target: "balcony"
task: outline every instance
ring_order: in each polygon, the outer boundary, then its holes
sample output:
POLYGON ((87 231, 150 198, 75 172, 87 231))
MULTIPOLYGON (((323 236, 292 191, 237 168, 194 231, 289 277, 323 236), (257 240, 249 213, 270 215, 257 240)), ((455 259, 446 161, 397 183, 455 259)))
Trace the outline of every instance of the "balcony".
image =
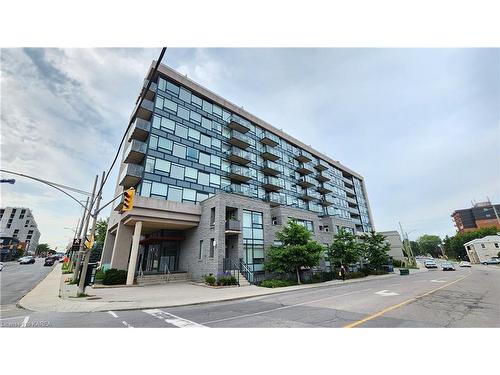
POLYGON ((151 127, 151 125, 149 121, 144 120, 140 118, 136 118, 133 123, 131 127, 129 139, 128 138, 129 143, 133 139, 141 141, 146 141, 149 135, 151 127))
POLYGON ((260 139, 261 143, 265 144, 272 147, 278 146, 280 142, 278 136, 266 130, 260 133, 260 139))
POLYGON ((238 194, 250 197, 254 197, 254 189, 248 186, 244 186, 237 184, 231 184, 223 188, 224 191, 230 193, 238 194))
POLYGON ((317 173, 315 176, 316 179, 321 182, 325 182, 330 180, 331 179, 327 176, 321 173, 317 173))
POLYGON ((275 161, 281 158, 281 152, 269 146, 265 145, 260 149, 260 151, 261 157, 265 159, 275 161))
POLYGON ((303 176, 299 179, 298 184, 299 185, 306 188, 309 187, 316 186, 317 183, 312 177, 308 176, 303 176))
POLYGON ((284 205, 286 204, 286 199, 284 195, 275 192, 271 192, 266 194, 264 200, 270 203, 272 207, 273 206, 284 205))
POLYGON ((236 130, 241 133, 245 133, 249 131, 250 129, 250 123, 247 121, 239 117, 233 115, 229 118, 227 126, 231 129, 236 130))
POLYGON ((256 155, 252 153, 242 149, 235 146, 232 146, 230 150, 227 152, 228 158, 231 161, 238 164, 245 165, 251 162, 255 162, 256 160, 256 155))
POLYGON ((128 145, 125 151, 124 163, 128 163, 141 164, 146 154, 147 148, 147 144, 143 142, 136 140, 132 140, 128 145))
POLYGON ((320 203, 323 206, 329 206, 333 204, 334 204, 334 202, 333 197, 332 197, 329 195, 325 195, 321 198, 320 203))
POLYGON ((255 146, 255 142, 252 138, 247 135, 240 132, 234 130, 230 130, 229 137, 229 143, 240 148, 245 149, 251 146, 255 146))
POLYGON ((361 220, 359 219, 351 218, 351 222, 356 223, 354 224, 362 225, 361 220))
POLYGON ((357 202, 355 198, 347 197, 346 196, 346 201, 347 199, 348 203, 352 204, 357 205, 357 202))
POLYGON ((360 216, 359 209, 351 207, 348 207, 348 211, 351 213, 351 217, 353 215, 360 216))
POLYGON ((332 185, 328 183, 324 183, 320 185, 322 186, 317 187, 317 190, 321 193, 323 194, 332 192, 334 189, 333 185, 332 185))
POLYGON ((241 233, 241 224, 239 220, 229 219, 225 221, 225 234, 237 234, 241 233))
POLYGON ((318 171, 324 171, 328 169, 328 163, 327 163, 320 159, 317 159, 315 167, 318 171))
POLYGON ((299 149, 297 155, 295 155, 295 159, 296 159, 300 162, 304 163, 311 162, 313 159, 312 155, 308 152, 304 150, 299 149))
POLYGON ((245 182, 249 181, 251 179, 256 177, 253 169, 238 165, 231 165, 230 169, 229 174, 230 179, 238 181, 245 182))
POLYGON ((355 194, 354 190, 345 186, 344 185, 344 189, 347 193, 352 195, 355 196, 355 194))
POLYGON ((313 166, 309 163, 299 163, 299 165, 296 170, 300 173, 300 174, 305 175, 313 173, 313 166))
POLYGON ((342 179, 346 185, 350 185, 351 187, 355 186, 353 184, 353 181, 352 180, 345 177, 342 177, 342 179))
POLYGON ((276 163, 272 161, 266 160, 263 164, 262 168, 262 172, 267 175, 270 175, 275 176, 283 173, 283 166, 276 163))
POLYGON ((144 169, 143 166, 135 164, 125 164, 125 167, 119 178, 119 185, 124 187, 126 189, 137 185, 137 184, 142 178, 143 173, 144 169))
POLYGON ((149 121, 153 112, 154 107, 154 103, 150 100, 146 99, 144 99, 139 107, 138 103, 134 109, 132 117, 139 118, 149 121))
POLYGON ((266 176, 263 181, 263 186, 265 190, 270 191, 278 191, 284 188, 284 181, 283 179, 270 176, 266 176))
POLYGON ((157 85, 155 82, 151 82, 151 84, 148 91, 146 93, 146 90, 149 80, 145 79, 143 82, 142 92, 146 94, 144 94, 145 99, 152 100, 153 100, 155 95, 157 91, 157 85))
POLYGON ((310 189, 304 189, 302 192, 302 199, 308 201, 315 199, 320 199, 321 197, 321 195, 317 192, 314 191, 310 189))

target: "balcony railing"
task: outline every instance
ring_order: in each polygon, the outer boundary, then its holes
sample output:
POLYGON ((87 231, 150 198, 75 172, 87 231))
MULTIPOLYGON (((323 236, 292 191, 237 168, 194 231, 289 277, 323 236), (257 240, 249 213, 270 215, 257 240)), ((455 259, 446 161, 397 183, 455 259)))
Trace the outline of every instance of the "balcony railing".
POLYGON ((260 133, 260 139, 261 143, 268 145, 272 147, 279 145, 280 141, 278 136, 266 130, 260 133))
POLYGON ((125 164, 125 167, 121 174, 119 179, 120 183, 118 184, 125 188, 129 188, 136 185, 141 180, 144 170, 143 166, 135 164, 125 164))
POLYGON ((275 161, 281 158, 281 152, 267 145, 265 145, 260 149, 260 153, 262 157, 262 158, 270 160, 275 161))
POLYGON ((239 220, 230 219, 225 221, 225 230, 228 231, 241 231, 241 224, 239 220))
POLYGON ((355 186, 354 185, 352 180, 347 178, 343 176, 342 179, 343 180, 345 184, 347 184, 351 186, 355 186))
POLYGON ((333 204, 334 204, 334 198, 332 196, 328 195, 324 195, 321 199, 320 204, 323 206, 329 206, 333 204))
POLYGON ((229 172, 229 176, 231 179, 240 181, 245 182, 249 181, 251 179, 255 179, 256 177, 256 171, 253 169, 239 165, 231 165, 230 168, 229 172))
POLYGON ((228 122, 228 127, 232 129, 236 130, 242 133, 245 133, 249 131, 251 125, 248 121, 241 118, 237 116, 232 115, 229 119, 228 122))
POLYGON ((145 156, 147 151, 147 144, 143 142, 134 139, 128 145, 125 151, 125 155, 124 162, 127 163, 132 163, 137 164, 141 163, 145 156))
POLYGON ((317 192, 310 189, 304 189, 302 193, 302 199, 307 200, 320 199, 321 197, 321 195, 317 192))
POLYGON ((349 212, 352 214, 358 215, 358 216, 360 215, 359 210, 359 209, 351 207, 348 207, 349 212))
POLYGON ((317 173, 315 176, 317 180, 323 182, 328 181, 331 179, 326 175, 321 173, 317 173))
POLYGON ((297 170, 300 174, 304 175, 313 173, 313 165, 309 163, 299 163, 299 167, 298 165, 297 170))
POLYGON ((346 199, 349 203, 354 204, 358 205, 357 204, 357 202, 355 198, 347 197, 346 198, 346 199))
POLYGON ((282 174, 283 172, 283 166, 276 163, 272 161, 267 160, 263 162, 262 171, 265 174, 270 175, 274 175, 282 174))
POLYGON ((224 191, 230 193, 238 194, 246 196, 253 197, 254 195, 254 188, 253 188, 246 186, 242 186, 238 184, 230 184, 223 188, 224 191))
POLYGON ((149 121, 144 120, 140 118, 136 118, 133 123, 131 129, 129 138, 128 142, 134 139, 141 141, 146 141, 149 135, 151 129, 151 125, 149 121))
POLYGON ((230 130, 229 135, 229 143, 230 143, 243 149, 245 149, 251 146, 255 146, 255 140, 246 134, 244 134, 235 130, 230 130))
POLYGON ((344 190, 348 193, 352 194, 350 195, 355 195, 355 191, 352 189, 345 186, 344 185, 344 190))
POLYGON ((321 186, 318 187, 317 190, 322 193, 328 193, 334 191, 334 186, 332 184, 328 183, 322 183, 321 186))
POLYGON ((150 120, 154 108, 154 104, 151 100, 145 99, 144 99, 139 107, 138 103, 134 109, 132 117, 133 116, 146 120, 150 120))
POLYGON ((324 171, 328 169, 328 163, 320 159, 317 159, 316 163, 315 168, 320 171, 324 171))
POLYGON ((232 146, 227 152, 228 159, 233 162, 240 164, 245 165, 251 162, 255 162, 256 160, 256 155, 248 151, 242 149, 235 146, 232 146))
POLYGON ((295 157, 298 161, 305 163, 306 162, 310 162, 313 160, 313 156, 308 152, 304 150, 298 149, 298 151, 295 157))
POLYGON ((266 176, 263 181, 263 185, 264 189, 272 191, 279 191, 279 190, 284 188, 284 180, 280 178, 278 178, 271 176, 266 176))
POLYGON ((317 184, 316 180, 311 177, 306 175, 307 176, 303 176, 299 179, 298 184, 303 187, 309 187, 316 186, 317 184))
MULTIPOLYGON (((148 91, 146 92, 145 93, 145 98, 152 101, 157 91, 157 85, 155 82, 151 82, 151 84, 148 91)), ((144 79, 143 84, 143 91, 145 91, 147 87, 149 81, 148 79, 144 79)))
POLYGON ((284 195, 274 192, 270 192, 272 193, 267 193, 265 196, 265 200, 273 205, 285 205, 286 203, 286 199, 284 195))

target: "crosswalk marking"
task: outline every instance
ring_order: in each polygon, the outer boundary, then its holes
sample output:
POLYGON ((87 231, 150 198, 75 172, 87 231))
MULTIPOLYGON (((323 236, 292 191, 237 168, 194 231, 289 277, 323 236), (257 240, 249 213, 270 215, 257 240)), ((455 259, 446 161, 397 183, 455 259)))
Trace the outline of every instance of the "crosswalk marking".
POLYGON ((208 328, 208 327, 198 323, 185 319, 181 318, 177 316, 158 309, 147 309, 142 311, 168 323, 180 328, 208 328))
POLYGON ((114 318, 118 318, 118 315, 112 311, 108 311, 108 314, 112 315, 114 318))

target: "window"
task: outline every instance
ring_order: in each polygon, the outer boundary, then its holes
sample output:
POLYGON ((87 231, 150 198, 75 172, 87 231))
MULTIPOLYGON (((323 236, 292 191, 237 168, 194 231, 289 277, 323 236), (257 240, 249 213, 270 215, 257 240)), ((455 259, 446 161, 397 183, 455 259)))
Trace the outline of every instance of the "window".
POLYGON ((182 202, 182 189, 170 186, 168 192, 168 200, 172 201, 181 202, 182 202))
POLYGON ((173 143, 171 140, 161 137, 159 137, 158 140, 158 147, 169 151, 172 151, 173 143))
POLYGON ((161 129, 164 130, 168 131, 173 133, 175 129, 175 122, 172 120, 165 117, 162 117, 161 120, 161 129))
POLYGON ((211 139, 210 137, 203 134, 201 134, 201 138, 200 141, 201 145, 202 145, 209 148, 211 147, 211 139))
POLYGON ((203 244, 203 240, 200 240, 199 243, 199 254, 198 259, 200 259, 201 261, 202 257, 202 252, 203 244))
POLYGON ((481 244, 481 248, 485 249, 483 248, 485 248, 485 244, 481 244))
POLYGON ((210 173, 210 185, 216 187, 220 187, 220 176, 212 173, 211 175, 210 173))
POLYGON ((157 95, 155 102, 155 107, 161 109, 163 109, 164 105, 164 99, 162 97, 158 96, 157 95))
POLYGON ((499 243, 494 243, 495 248, 499 248, 499 243))
POLYGON ((220 150, 221 150, 221 142, 220 140, 216 138, 212 138, 212 148, 214 148, 220 150))
POLYGON ((188 180, 192 180, 192 182, 197 182, 198 172, 196 169, 189 167, 185 167, 185 179, 188 180))
POLYGON ((166 89, 166 81, 164 79, 160 78, 159 77, 158 84, 158 88, 163 91, 167 90, 166 89))
POLYGON ((205 186, 209 186, 209 176, 211 176, 207 173, 198 172, 198 184, 205 185, 205 186))
POLYGON ((188 131, 188 139, 193 139, 199 141, 200 139, 200 132, 192 128, 189 128, 188 131))
POLYGON ((211 160, 211 158, 209 154, 207 154, 200 152, 199 155, 199 163, 208 166, 210 166, 211 160))
POLYGON ((145 171, 150 173, 154 173, 155 163, 155 158, 151 157, 147 157, 145 165, 145 171))
POLYGON ((198 161, 199 152, 198 150, 191 147, 188 147, 187 150, 187 159, 194 160, 194 161, 198 161))
POLYGON ((181 165, 172 164, 171 166, 170 177, 173 178, 181 180, 185 179, 184 178, 184 167, 180 166, 181 165))
POLYGON ((180 99, 188 103, 191 103, 191 92, 181 87, 180 90, 179 95, 179 99, 180 99))
POLYGON ((222 128, 220 124, 218 122, 214 121, 212 123, 212 130, 220 134, 222 132, 222 128))
POLYGON ((167 81, 167 87, 166 85, 167 90, 177 95, 179 95, 179 87, 176 85, 172 83, 167 81))
POLYGON ((221 165, 221 160, 219 156, 212 154, 211 157, 211 165, 215 167, 220 167, 221 165))
POLYGON ((199 124, 201 121, 201 115, 194 111, 191 111, 190 114, 190 120, 194 122, 199 124))
POLYGON ((205 194, 205 193, 198 192, 197 195, 197 201, 198 203, 201 202, 209 197, 209 194, 205 194))
POLYGON ((151 190, 151 194, 158 195, 165 197, 167 196, 168 185, 156 182, 152 182, 151 190))
POLYGON ((210 219, 210 226, 215 226, 215 207, 213 207, 211 208, 210 219))
POLYGON ((193 94, 191 96, 191 103, 196 106, 200 108, 202 107, 202 99, 193 94))
POLYGON ((196 201, 196 191, 191 189, 188 189, 184 188, 183 191, 183 201, 194 202, 196 201))
POLYGON ((168 99, 165 99, 164 102, 164 108, 165 108, 170 111, 176 113, 178 108, 178 104, 168 99))
POLYGON ((202 117, 201 123, 202 127, 206 128, 208 130, 212 130, 212 122, 211 120, 204 117, 202 117))
POLYGON ((210 240, 210 246, 209 257, 212 258, 214 257, 215 241, 215 239, 213 238, 211 239, 210 240))
POLYGON ((150 197, 151 191, 151 182, 147 181, 143 181, 142 183, 141 192, 140 190, 140 195, 146 197, 150 197))
POLYGON ((176 135, 182 138, 187 139, 188 137, 188 128, 177 123, 175 131, 175 135, 176 135))
POLYGON ((174 143, 173 150, 172 154, 177 157, 184 159, 186 158, 186 146, 181 145, 177 143, 174 143))
POLYGON ((211 103, 204 100, 203 99, 203 104, 202 106, 203 110, 211 114, 212 114, 212 105, 211 103))
POLYGON ((218 117, 221 118, 222 118, 222 108, 214 104, 213 107, 213 114, 218 117))
POLYGON ((164 172, 169 173, 170 171, 170 169, 171 163, 168 161, 160 159, 156 159, 155 169, 164 172))
POLYGON ((244 210, 243 213, 243 235, 244 257, 245 262, 249 265, 250 270, 257 271, 263 271, 264 255, 264 250, 263 229, 262 218, 263 214, 259 212, 255 212, 244 210))
POLYGON ((179 105, 177 111, 177 115, 182 118, 186 120, 189 120, 190 116, 189 112, 191 112, 188 109, 179 105))
POLYGON ((149 148, 156 150, 158 146, 158 136, 154 135, 150 135, 149 146, 149 148))

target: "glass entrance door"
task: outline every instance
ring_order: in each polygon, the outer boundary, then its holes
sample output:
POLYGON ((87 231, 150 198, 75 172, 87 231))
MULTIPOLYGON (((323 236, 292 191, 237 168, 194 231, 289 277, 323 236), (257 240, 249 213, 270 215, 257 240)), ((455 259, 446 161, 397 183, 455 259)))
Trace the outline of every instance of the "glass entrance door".
POLYGON ((144 273, 164 273, 176 271, 178 270, 178 265, 179 241, 163 241, 156 244, 148 244, 144 250, 142 269, 144 273))

